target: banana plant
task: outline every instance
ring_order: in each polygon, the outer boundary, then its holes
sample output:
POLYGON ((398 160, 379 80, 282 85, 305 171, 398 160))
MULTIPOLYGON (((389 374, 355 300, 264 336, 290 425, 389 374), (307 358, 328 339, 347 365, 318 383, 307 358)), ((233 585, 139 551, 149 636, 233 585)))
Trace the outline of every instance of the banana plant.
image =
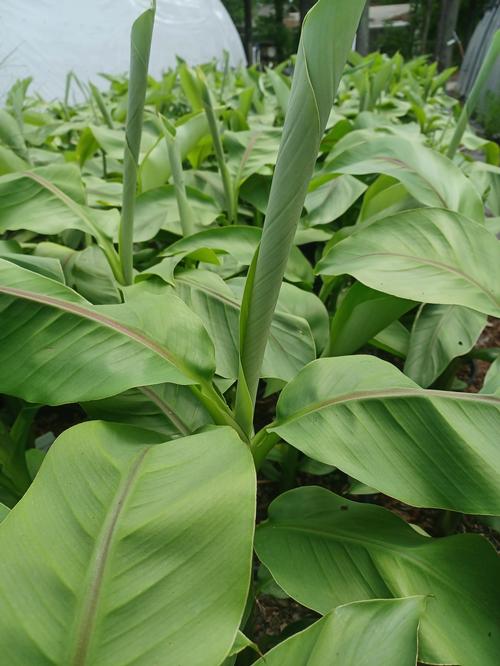
MULTIPOLYGON (((496 666, 500 649, 499 563, 493 548, 481 535, 451 532, 463 514, 490 522, 500 514, 498 431, 500 420, 498 348, 479 349, 486 331, 500 318, 500 252, 495 229, 500 210, 493 186, 499 178, 492 141, 480 143, 487 160, 479 170, 465 153, 453 160, 441 152, 453 123, 455 103, 443 89, 450 72, 437 77, 434 64, 374 54, 363 59, 350 52, 365 0, 318 0, 305 19, 292 76, 284 65, 272 71, 205 64, 195 72, 182 60, 158 82, 148 76, 147 65, 155 14, 154 4, 133 24, 131 80, 111 76, 109 94, 91 86, 91 97, 78 106, 49 104, 13 90, 0 117, 0 521, 0 636, 5 662, 13 666, 171 665, 228 666, 254 664, 410 666, 418 663, 496 666), (288 627, 271 648, 258 632, 263 590, 309 609, 302 622, 288 627), (45 412, 75 403, 87 415, 61 433, 41 461, 30 454, 45 412), (480 359, 491 366, 480 392, 463 391, 457 374, 480 359), (432 537, 417 520, 421 512, 435 521, 432 537), (269 484, 274 499, 267 508, 262 488, 269 484)), ((459 134, 464 148, 482 141, 469 132, 459 134)))

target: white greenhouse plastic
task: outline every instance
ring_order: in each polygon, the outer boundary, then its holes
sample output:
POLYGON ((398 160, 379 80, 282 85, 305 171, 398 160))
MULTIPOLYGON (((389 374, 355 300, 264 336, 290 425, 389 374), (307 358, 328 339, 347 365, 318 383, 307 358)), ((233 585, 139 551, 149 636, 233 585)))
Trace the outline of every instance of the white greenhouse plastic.
MULTIPOLYGON (((122 74, 128 70, 130 29, 135 18, 150 5, 149 0, 0 0, 0 98, 4 97, 6 92, 17 79, 31 76, 34 80, 31 89, 49 100, 64 96, 66 74, 72 70, 83 81, 91 81, 105 87, 98 73, 122 74)), ((157 15, 152 49, 150 71, 154 77, 175 63, 176 54, 192 64, 199 64, 215 58, 221 59, 225 49, 229 52, 231 65, 237 65, 246 61, 243 48, 235 26, 220 0, 157 0, 157 15)))

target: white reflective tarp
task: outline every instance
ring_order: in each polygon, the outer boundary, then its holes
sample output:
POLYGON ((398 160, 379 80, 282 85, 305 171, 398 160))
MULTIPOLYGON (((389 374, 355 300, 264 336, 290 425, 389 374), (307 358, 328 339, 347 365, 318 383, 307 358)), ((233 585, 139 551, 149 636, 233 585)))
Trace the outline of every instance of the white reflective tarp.
MULTIPOLYGON (((0 0, 0 99, 17 79, 31 76, 34 80, 30 91, 39 93, 48 100, 64 95, 66 75, 71 69, 82 80, 99 84, 98 73, 121 74, 128 71, 130 30, 134 19, 151 4, 148 0, 0 0)), ((246 61, 237 30, 220 0, 157 0, 157 14, 152 49, 150 71, 156 77, 174 63, 177 54, 191 64, 198 64, 221 58, 224 50, 229 51, 231 64, 235 66, 246 61)))

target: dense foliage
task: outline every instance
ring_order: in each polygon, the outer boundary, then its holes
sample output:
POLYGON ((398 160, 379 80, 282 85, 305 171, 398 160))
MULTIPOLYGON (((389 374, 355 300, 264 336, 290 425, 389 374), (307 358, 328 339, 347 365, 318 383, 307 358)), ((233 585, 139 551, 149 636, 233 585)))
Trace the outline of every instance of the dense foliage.
POLYGON ((476 349, 489 317, 500 318, 500 150, 468 129, 456 133, 459 105, 443 90, 452 70, 437 74, 435 64, 374 53, 365 58, 349 53, 363 0, 319 1, 306 20, 298 57, 270 71, 218 69, 214 63, 192 70, 182 61, 159 82, 145 76, 154 12, 149 9, 133 27, 132 78, 110 77, 106 94, 69 76, 66 100, 49 103, 29 93, 29 80, 17 83, 0 113, 0 390, 2 394, 0 466, 0 645, 8 666, 174 664, 209 666, 247 664, 415 666, 417 658, 425 663, 497 666, 499 653, 500 569, 493 547, 480 535, 452 533, 456 515, 500 515, 500 367, 496 349, 476 349), (311 610, 311 619, 282 636, 278 646, 259 659, 253 615, 261 594, 289 597, 311 610), (39 435, 37 413, 60 404, 89 416, 51 442, 39 435), (409 506, 433 509, 444 537, 436 538, 376 503, 381 493, 409 506), (492 364, 480 393, 470 393, 459 370, 479 356, 492 364), (255 533, 257 471, 263 488, 270 482, 283 491, 270 505, 255 533))

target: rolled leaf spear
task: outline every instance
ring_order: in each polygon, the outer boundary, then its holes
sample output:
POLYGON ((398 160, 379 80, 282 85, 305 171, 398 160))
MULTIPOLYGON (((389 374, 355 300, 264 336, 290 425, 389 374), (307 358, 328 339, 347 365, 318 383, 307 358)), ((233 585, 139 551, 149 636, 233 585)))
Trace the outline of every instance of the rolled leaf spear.
POLYGON ((150 8, 140 15, 133 25, 131 35, 130 73, 127 116, 122 205, 122 209, 119 233, 119 253, 124 284, 129 285, 133 283, 133 239, 135 204, 137 185, 137 175, 143 124, 143 117, 147 88, 150 53, 156 10, 156 0, 153 0, 150 8))
POLYGON ((240 368, 235 407, 236 419, 250 436, 253 429, 253 416, 258 385, 263 359, 288 257, 290 252, 321 142, 345 65, 366 0, 319 0, 307 15, 304 21, 298 52, 290 99, 271 189, 268 207, 260 245, 247 278, 240 319, 240 368))

